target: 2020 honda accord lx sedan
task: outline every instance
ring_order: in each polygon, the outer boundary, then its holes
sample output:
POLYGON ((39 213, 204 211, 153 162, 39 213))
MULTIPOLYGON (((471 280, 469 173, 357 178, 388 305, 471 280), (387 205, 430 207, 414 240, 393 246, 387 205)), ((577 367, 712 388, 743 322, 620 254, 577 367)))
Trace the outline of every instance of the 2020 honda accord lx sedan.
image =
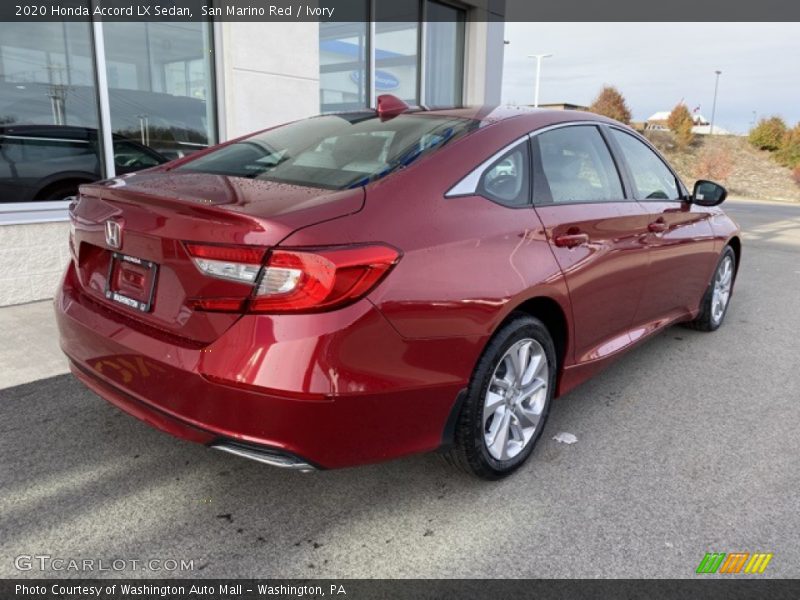
POLYGON ((552 399, 574 388, 634 345, 673 323, 686 322, 706 332, 718 328, 725 317, 742 249, 737 225, 719 208, 726 191, 712 182, 698 181, 691 193, 648 141, 618 122, 582 112, 486 108, 411 110, 395 98, 383 96, 377 110, 315 117, 270 129, 146 171, 84 186, 71 209, 71 259, 55 302, 62 344, 76 376, 109 402, 165 432, 263 462, 301 470, 342 467, 443 448, 452 462, 484 478, 499 478, 517 469, 529 456, 546 422, 552 399))

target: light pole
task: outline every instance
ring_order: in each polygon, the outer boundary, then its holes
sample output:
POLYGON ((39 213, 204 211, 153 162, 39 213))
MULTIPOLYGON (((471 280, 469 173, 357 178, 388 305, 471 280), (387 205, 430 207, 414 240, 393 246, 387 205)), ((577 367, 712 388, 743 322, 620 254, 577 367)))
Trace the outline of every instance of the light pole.
POLYGON ((528 58, 536 58, 537 64, 536 69, 535 88, 534 107, 539 107, 539 99, 540 77, 542 59, 554 56, 551 54, 533 54, 528 56, 528 58))
POLYGON ((718 89, 719 78, 721 74, 721 70, 715 70, 716 77, 715 84, 714 97, 712 107, 712 112, 710 124, 710 135, 713 135, 716 105, 718 89))

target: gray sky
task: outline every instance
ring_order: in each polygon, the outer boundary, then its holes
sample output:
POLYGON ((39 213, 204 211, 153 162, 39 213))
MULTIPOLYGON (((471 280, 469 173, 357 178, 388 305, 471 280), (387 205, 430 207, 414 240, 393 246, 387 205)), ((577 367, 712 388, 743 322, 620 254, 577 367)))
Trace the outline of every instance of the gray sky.
POLYGON ((527 58, 528 54, 551 53, 555 56, 543 60, 539 102, 567 102, 589 105, 604 83, 615 85, 626 98, 635 120, 643 120, 658 110, 671 110, 682 98, 691 111, 698 106, 706 118, 711 118, 715 70, 721 70, 716 116, 716 124, 732 131, 747 132, 753 120, 753 110, 759 117, 779 114, 792 126, 800 120, 800 23, 506 23, 505 39, 511 42, 505 46, 502 98, 504 103, 533 104, 536 59, 527 58))

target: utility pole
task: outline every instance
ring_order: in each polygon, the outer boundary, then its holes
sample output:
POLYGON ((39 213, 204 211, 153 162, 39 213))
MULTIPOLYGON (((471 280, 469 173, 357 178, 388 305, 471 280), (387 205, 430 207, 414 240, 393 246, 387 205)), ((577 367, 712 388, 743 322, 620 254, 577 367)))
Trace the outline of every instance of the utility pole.
POLYGON ((537 62, 536 68, 535 89, 534 103, 534 107, 539 107, 539 101, 540 77, 542 59, 554 56, 551 54, 533 54, 528 56, 528 58, 535 58, 537 62))
POLYGON ((713 135, 714 131, 714 127, 715 115, 717 96, 718 90, 719 78, 722 72, 719 70, 715 70, 716 77, 715 84, 714 97, 712 107, 712 112, 710 124, 710 135, 713 135))

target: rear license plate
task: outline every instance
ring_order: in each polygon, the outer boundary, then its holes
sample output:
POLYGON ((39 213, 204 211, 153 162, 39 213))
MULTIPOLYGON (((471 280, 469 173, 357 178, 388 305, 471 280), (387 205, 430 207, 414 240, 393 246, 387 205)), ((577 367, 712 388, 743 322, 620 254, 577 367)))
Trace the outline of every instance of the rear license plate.
POLYGON ((110 264, 105 294, 106 298, 140 312, 149 312, 152 306, 158 269, 158 265, 150 261, 122 254, 117 252, 113 252, 110 264))

